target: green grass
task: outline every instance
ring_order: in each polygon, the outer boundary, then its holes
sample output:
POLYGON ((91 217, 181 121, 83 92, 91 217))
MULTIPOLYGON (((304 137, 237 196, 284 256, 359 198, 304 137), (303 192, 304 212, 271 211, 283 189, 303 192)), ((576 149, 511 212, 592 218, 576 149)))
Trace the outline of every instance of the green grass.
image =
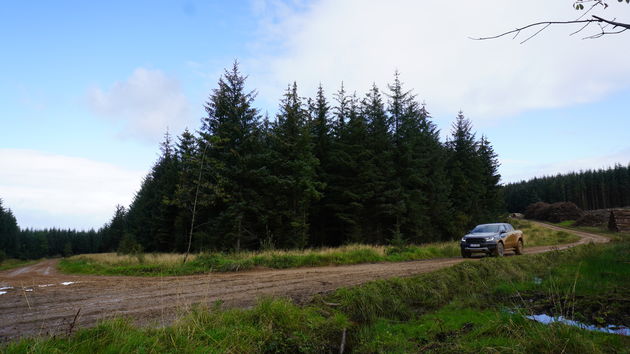
MULTIPOLYGON (((345 265, 365 263, 392 262, 454 257, 460 257, 459 242, 444 242, 419 245, 393 246, 349 245, 336 248, 309 249, 303 250, 275 250, 256 252, 224 253, 205 253, 193 255, 187 263, 183 264, 183 254, 155 254, 117 255, 113 253, 80 255, 60 260, 59 267, 62 272, 75 274, 154 276, 200 274, 211 272, 227 272, 245 270, 256 268, 268 268, 279 269, 318 266, 345 265)), ((511 220, 515 227, 522 230, 525 235, 525 247, 565 244, 577 241, 579 237, 568 232, 551 230, 524 220, 511 220)))
POLYGON ((221 310, 217 307, 211 309, 198 307, 173 325, 166 328, 149 329, 134 327, 129 320, 121 319, 106 321, 94 328, 81 330, 69 338, 32 339, 10 344, 4 350, 10 353, 34 352, 85 353, 99 352, 118 353, 136 352, 141 353, 227 353, 284 352, 327 352, 337 345, 336 339, 343 329, 351 326, 343 316, 338 314, 328 316, 321 313, 319 309, 312 307, 299 307, 286 300, 278 299, 262 299, 255 308, 249 310, 237 309, 221 310))
POLYGON ((606 226, 574 226, 575 221, 571 220, 563 221, 564 222, 553 224, 573 230, 574 230, 592 233, 602 235, 608 237, 614 241, 626 241, 630 240, 630 232, 617 232, 609 230, 606 226))
POLYGON ((562 227, 566 227, 568 228, 574 225, 575 221, 576 220, 566 220, 555 224, 562 227))
POLYGON ((520 229, 523 233, 525 238, 525 247, 532 246, 530 247, 541 246, 547 246, 577 242, 580 238, 578 236, 566 231, 555 231, 538 225, 526 220, 510 219, 509 221, 516 229, 520 229))
POLYGON ((609 245, 587 245, 568 250, 539 255, 504 259, 485 259, 477 264, 466 263, 418 278, 374 282, 360 287, 338 291, 334 296, 344 307, 344 312, 357 322, 369 324, 359 331, 355 340, 359 352, 415 352, 419 351, 458 352, 488 351, 492 348, 501 351, 532 352, 570 352, 621 352, 630 345, 629 337, 590 332, 562 325, 547 326, 524 320, 520 313, 562 315, 584 322, 603 326, 607 324, 630 325, 630 308, 627 302, 630 286, 629 243, 609 245))
POLYGON ((350 288, 340 289, 329 295, 316 297, 309 305, 300 307, 285 299, 262 299, 253 309, 221 309, 219 304, 211 308, 197 307, 172 326, 160 328, 138 328, 122 319, 105 322, 95 328, 81 330, 70 337, 28 339, 8 344, 3 350, 7 352, 238 352, 338 352, 344 332, 347 338, 345 349, 358 353, 454 352, 583 353, 624 353, 630 348, 630 337, 594 332, 559 324, 545 325, 525 319, 522 314, 545 312, 550 315, 562 314, 588 323, 601 324, 630 324, 630 312, 627 302, 630 286, 630 242, 617 242, 609 244, 589 244, 566 250, 519 257, 493 258, 464 262, 452 267, 410 278, 381 280, 350 288))
POLYGON ((362 353, 372 353, 376 352, 399 353, 431 352, 444 353, 515 352, 520 353, 581 353, 622 352, 630 340, 618 336, 579 330, 563 325, 547 326, 527 320, 521 316, 500 311, 487 309, 475 310, 454 305, 445 307, 435 312, 422 316, 416 320, 401 323, 382 319, 361 329, 357 335, 355 351, 362 353))
POLYGON ((0 263, 0 271, 6 270, 14 268, 20 267, 39 262, 41 260, 23 260, 11 258, 9 258, 0 263))

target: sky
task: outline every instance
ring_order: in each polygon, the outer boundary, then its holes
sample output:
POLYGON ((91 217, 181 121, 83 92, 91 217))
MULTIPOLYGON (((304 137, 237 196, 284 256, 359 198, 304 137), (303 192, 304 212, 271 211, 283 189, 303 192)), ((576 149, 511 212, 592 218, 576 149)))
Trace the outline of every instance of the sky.
MULTIPOLYGON (((534 31, 524 31, 518 36, 477 42, 470 37, 490 36, 541 20, 574 20, 582 14, 572 8, 572 1, 533 0, 523 3, 492 0, 481 2, 448 2, 440 0, 379 0, 119 1, 5 1, 0 3, 0 197, 23 228, 99 228, 111 218, 117 204, 128 206, 159 154, 158 145, 167 129, 176 136, 185 128, 199 129, 205 101, 225 68, 238 59, 242 72, 248 75, 247 87, 258 92, 255 106, 273 117, 286 84, 296 81, 302 96, 312 96, 320 83, 330 98, 343 82, 346 90, 362 96, 374 82, 383 90, 397 69, 405 86, 424 102, 445 139, 453 121, 460 109, 472 122, 477 135, 486 135, 499 155, 502 184, 538 176, 630 163, 630 63, 627 59, 630 32, 593 39, 583 39, 600 31, 594 25, 572 36, 579 26, 552 26, 521 45, 534 31)), ((594 13, 630 23, 630 6, 611 0, 608 9, 593 9, 594 13)))

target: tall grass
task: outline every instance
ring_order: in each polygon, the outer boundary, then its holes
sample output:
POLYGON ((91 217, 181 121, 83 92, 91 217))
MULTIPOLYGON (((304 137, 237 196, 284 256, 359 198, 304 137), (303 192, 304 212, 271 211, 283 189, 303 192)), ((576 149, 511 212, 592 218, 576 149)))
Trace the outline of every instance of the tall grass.
MULTIPOLYGON (((400 245, 394 246, 354 244, 333 248, 323 248, 299 250, 273 250, 230 253, 215 252, 192 255, 189 262, 183 265, 184 254, 152 254, 120 255, 113 253, 78 255, 60 261, 60 270, 69 273, 115 275, 136 275, 153 276, 199 274, 211 272, 223 272, 247 270, 259 267, 278 269, 317 266, 346 265, 363 263, 394 262, 453 257, 460 256, 459 242, 455 241, 417 245, 400 245)), ((564 231, 553 231, 526 221, 514 220, 515 227, 519 228, 525 233, 525 247, 534 246, 552 245, 575 242, 579 237, 564 231)))
POLYGON ((328 248, 297 250, 272 250, 256 252, 252 251, 233 253, 201 253, 189 257, 190 261, 185 264, 182 263, 184 255, 178 254, 154 254, 120 255, 114 253, 78 255, 62 260, 59 265, 61 270, 68 273, 115 275, 174 275, 197 274, 212 272, 222 272, 246 270, 261 267, 279 269, 314 266, 345 265, 362 263, 391 262, 450 257, 459 256, 459 245, 455 242, 446 242, 421 245, 411 245, 398 247, 390 246, 376 246, 355 244, 334 248, 328 248))

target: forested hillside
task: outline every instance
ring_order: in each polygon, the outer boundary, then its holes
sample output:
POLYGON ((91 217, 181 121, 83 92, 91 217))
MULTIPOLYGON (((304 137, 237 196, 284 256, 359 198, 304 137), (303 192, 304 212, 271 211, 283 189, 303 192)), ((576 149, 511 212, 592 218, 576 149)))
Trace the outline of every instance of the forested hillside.
POLYGON ((506 206, 510 212, 523 212, 528 205, 540 201, 548 203, 563 202, 572 202, 582 209, 588 210, 630 206, 630 164, 626 166, 618 164, 613 167, 606 169, 584 171, 532 179, 528 181, 508 184, 504 188, 506 206))
POLYGON ((321 86, 314 98, 300 97, 295 82, 287 87, 275 118, 263 117, 254 106, 255 92, 246 90, 246 80, 236 64, 221 77, 204 107, 206 113, 197 132, 186 131, 175 140, 167 133, 161 146, 161 155, 147 176, 129 209, 119 207, 110 223, 102 230, 104 249, 141 248, 147 251, 186 251, 190 237, 193 250, 223 249, 297 248, 358 242, 382 244, 392 241, 424 242, 453 239, 473 224, 492 219, 502 208, 498 185, 497 158, 490 143, 484 137, 476 138, 470 122, 461 113, 456 117, 449 140, 443 143, 427 109, 410 91, 405 90, 397 73, 384 94, 375 86, 363 97, 347 93, 343 86, 333 95, 334 102, 329 102, 321 86))

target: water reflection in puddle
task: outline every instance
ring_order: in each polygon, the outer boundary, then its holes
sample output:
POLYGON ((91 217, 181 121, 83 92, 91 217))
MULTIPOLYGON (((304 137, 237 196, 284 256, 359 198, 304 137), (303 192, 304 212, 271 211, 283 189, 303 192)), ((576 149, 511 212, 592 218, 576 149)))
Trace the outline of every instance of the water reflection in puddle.
POLYGON ((562 316, 555 317, 544 314, 535 315, 525 316, 527 318, 544 324, 548 324, 556 322, 562 323, 566 325, 572 326, 588 330, 621 335, 630 336, 630 328, 622 326, 610 325, 603 327, 598 327, 594 325, 589 325, 576 321, 567 319, 562 316))

